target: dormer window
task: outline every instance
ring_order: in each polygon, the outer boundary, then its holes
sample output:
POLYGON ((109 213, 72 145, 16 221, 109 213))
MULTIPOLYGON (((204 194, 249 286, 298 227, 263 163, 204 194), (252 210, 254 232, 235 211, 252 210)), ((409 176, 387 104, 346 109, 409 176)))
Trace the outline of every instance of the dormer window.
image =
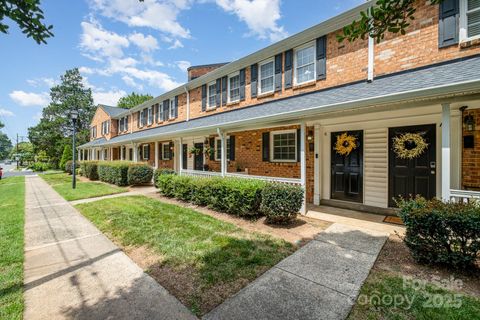
POLYGON ((306 45, 295 49, 295 73, 295 84, 297 85, 309 82, 315 80, 315 47, 314 43, 310 43, 306 45))
POLYGON ((264 94, 266 93, 273 92, 274 90, 274 63, 273 59, 269 59, 269 60, 260 64, 259 73, 259 77, 260 81, 259 86, 259 90, 260 94, 264 94))

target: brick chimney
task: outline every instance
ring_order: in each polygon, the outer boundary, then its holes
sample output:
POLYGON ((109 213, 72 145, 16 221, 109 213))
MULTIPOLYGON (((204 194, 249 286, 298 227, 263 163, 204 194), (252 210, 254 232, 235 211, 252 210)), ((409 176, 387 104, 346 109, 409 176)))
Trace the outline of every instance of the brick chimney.
POLYGON ((221 63, 204 65, 192 66, 187 69, 188 75, 188 81, 190 81, 201 76, 210 72, 228 63, 229 62, 225 63, 221 63))

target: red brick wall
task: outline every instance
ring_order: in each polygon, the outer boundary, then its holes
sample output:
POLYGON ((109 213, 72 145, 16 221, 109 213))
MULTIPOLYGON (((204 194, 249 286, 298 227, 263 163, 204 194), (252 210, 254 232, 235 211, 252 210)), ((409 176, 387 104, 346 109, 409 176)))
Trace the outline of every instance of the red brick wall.
POLYGON ((473 136, 474 140, 474 148, 472 149, 468 148, 468 149, 463 148, 462 157, 462 185, 464 189, 471 190, 480 190, 480 109, 476 109, 472 110, 467 110, 463 113, 463 117, 470 115, 474 116, 475 122, 475 131, 466 131, 466 128, 463 129, 463 136, 473 136))

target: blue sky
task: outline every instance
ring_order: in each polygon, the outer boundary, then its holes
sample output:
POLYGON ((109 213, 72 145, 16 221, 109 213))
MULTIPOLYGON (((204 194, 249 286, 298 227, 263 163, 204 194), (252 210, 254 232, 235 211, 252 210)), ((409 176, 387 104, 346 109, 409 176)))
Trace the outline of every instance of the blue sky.
POLYGON ((53 24, 55 37, 49 40, 47 45, 38 45, 31 39, 25 38, 16 25, 11 24, 9 35, 0 34, 0 118, 6 125, 4 131, 13 139, 17 135, 26 136, 28 127, 37 124, 42 108, 49 103, 49 88, 57 83, 65 70, 78 67, 85 79, 85 84, 93 89, 95 103, 114 104, 122 96, 132 91, 151 94, 156 96, 186 81, 186 67, 193 65, 232 61, 338 14, 365 1, 363 0, 156 0, 79 0, 73 1, 41 0, 47 23, 53 24))

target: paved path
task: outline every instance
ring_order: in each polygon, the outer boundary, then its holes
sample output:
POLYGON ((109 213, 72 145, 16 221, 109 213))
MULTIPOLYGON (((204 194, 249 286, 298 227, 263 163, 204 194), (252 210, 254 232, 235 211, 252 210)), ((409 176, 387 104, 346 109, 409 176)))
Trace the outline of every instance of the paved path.
POLYGON ((94 226, 38 176, 26 177, 25 261, 25 305, 24 320, 44 319, 195 319, 189 310, 146 274, 94 226))
POLYGON ((334 223, 312 241, 268 271, 234 296, 206 315, 204 319, 236 319, 240 320, 293 319, 313 320, 346 319, 358 295, 359 291, 387 238, 387 233, 366 229, 361 229, 337 223, 334 223))
POLYGON ((87 203, 93 202, 105 199, 115 198, 128 196, 143 195, 147 196, 151 194, 157 194, 158 190, 153 187, 142 187, 131 189, 130 190, 126 192, 109 195, 91 198, 70 201, 70 204, 74 206, 78 204, 87 203))

